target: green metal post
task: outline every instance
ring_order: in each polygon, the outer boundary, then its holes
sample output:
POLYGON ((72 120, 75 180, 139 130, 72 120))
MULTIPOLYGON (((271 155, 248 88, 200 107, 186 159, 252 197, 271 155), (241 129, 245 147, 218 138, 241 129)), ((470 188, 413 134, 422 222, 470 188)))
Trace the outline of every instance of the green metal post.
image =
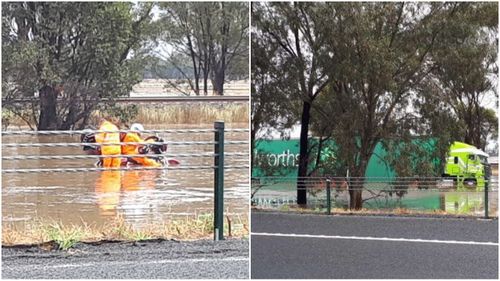
POLYGON ((350 177, 349 168, 347 168, 346 174, 347 182, 347 186, 348 184, 347 188, 349 196, 348 201, 348 208, 350 211, 351 207, 350 202, 351 202, 350 197, 351 184, 350 177))
POLYGON ((331 188, 330 183, 331 183, 330 179, 327 179, 326 182, 327 201, 327 214, 330 215, 331 213, 331 188))
POLYGON ((216 241, 224 239, 224 219, 223 210, 224 206, 223 202, 224 188, 224 122, 220 121, 216 121, 214 124, 214 129, 216 130, 214 140, 215 140, 214 151, 215 155, 214 160, 214 164, 215 168, 214 172, 214 240, 216 241))
POLYGON ((485 203, 483 204, 485 204, 484 209, 485 207, 485 218, 487 219, 489 218, 488 209, 489 209, 488 190, 489 180, 486 180, 485 183, 485 188, 484 186, 485 194, 485 201, 484 199, 485 203))

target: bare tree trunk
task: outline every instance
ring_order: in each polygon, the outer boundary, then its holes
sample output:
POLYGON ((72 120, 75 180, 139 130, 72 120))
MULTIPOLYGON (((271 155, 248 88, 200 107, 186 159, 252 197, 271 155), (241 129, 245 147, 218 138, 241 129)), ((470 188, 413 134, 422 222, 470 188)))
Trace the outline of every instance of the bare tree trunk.
POLYGON ((307 205, 307 193, 305 179, 307 175, 308 163, 308 132, 310 117, 311 104, 308 102, 304 102, 303 107, 301 119, 301 128, 299 158, 298 180, 297 183, 297 204, 302 205, 307 205))
POLYGON ((353 169, 352 170, 352 178, 350 181, 349 189, 350 201, 350 206, 349 204, 351 210, 360 210, 363 206, 362 195, 365 179, 364 178, 369 159, 369 158, 372 153, 361 153, 361 157, 359 166, 353 169))
POLYGON ((481 107, 479 103, 478 102, 474 102, 475 108, 475 121, 473 126, 474 130, 474 134, 473 145, 479 148, 480 149, 484 149, 483 144, 481 140, 481 128, 482 120, 481 107))
POLYGON ((251 160, 251 175, 253 171, 253 167, 255 163, 254 160, 254 153, 255 149, 256 135, 257 130, 256 128, 255 130, 256 126, 251 126, 253 127, 251 130, 251 148, 250 152, 251 160))
POLYGON ((211 57, 210 59, 209 54, 205 54, 204 58, 205 57, 203 69, 203 83, 204 95, 207 96, 208 94, 208 80, 210 72, 210 63, 211 57))
POLYGON ((349 206, 351 210, 360 210, 362 207, 362 189, 364 182, 364 178, 360 177, 356 175, 355 177, 350 180, 349 190, 350 200, 350 204, 349 206))
POLYGON ((207 96, 208 94, 208 72, 209 72, 207 68, 205 66, 204 70, 203 79, 203 83, 204 95, 207 96))
POLYGON ((221 28, 221 35, 223 38, 221 46, 220 61, 211 64, 214 66, 214 78, 213 85, 214 89, 213 90, 216 95, 222 96, 224 89, 225 71, 227 66, 226 63, 226 58, 228 54, 228 43, 229 29, 230 31, 228 20, 225 13, 224 6, 224 2, 221 2, 221 8, 222 14, 221 16, 223 20, 223 24, 221 28))
POLYGON ((57 91, 52 87, 48 86, 44 86, 39 90, 40 108, 40 114, 38 124, 38 130, 53 130, 57 129, 57 115, 56 111, 57 101, 57 91))
POLYGON ((190 54, 193 66, 194 77, 195 85, 195 89, 193 89, 196 95, 199 95, 199 70, 196 65, 196 53, 193 47, 193 44, 190 36, 187 37, 188 41, 188 45, 190 50, 190 54))
POLYGON ((213 89, 215 94, 218 95, 222 96, 223 95, 224 87, 224 70, 222 66, 221 69, 215 73, 214 81, 213 85, 214 89, 213 89))
POLYGON ((205 8, 206 18, 206 31, 204 37, 204 60, 203 73, 204 95, 207 96, 208 94, 208 81, 211 68, 212 52, 213 48, 212 43, 211 25, 210 14, 209 9, 205 8), (209 38, 205 38, 205 36, 207 37, 209 38))

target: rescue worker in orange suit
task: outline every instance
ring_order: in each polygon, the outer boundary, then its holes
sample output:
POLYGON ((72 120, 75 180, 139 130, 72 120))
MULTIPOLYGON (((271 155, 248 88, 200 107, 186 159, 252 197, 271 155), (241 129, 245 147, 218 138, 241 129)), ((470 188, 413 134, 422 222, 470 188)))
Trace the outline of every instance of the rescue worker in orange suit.
MULTIPOLYGON (((95 136, 96 142, 101 144, 101 155, 106 156, 106 155, 119 156, 121 153, 120 136, 119 129, 116 125, 109 121, 103 118, 101 123, 99 127, 99 131, 117 131, 115 132, 111 132, 97 133, 95 136)), ((119 168, 121 165, 121 158, 117 157, 104 157, 102 166, 106 168, 119 168)))
MULTIPOLYGON (((128 142, 137 143, 146 143, 140 136, 140 132, 144 130, 144 127, 140 124, 136 123, 131 125, 130 130, 135 132, 128 132, 125 136, 122 141, 124 143, 130 143, 128 142)), ((123 144, 120 152, 124 155, 136 155, 140 154, 139 149, 143 146, 140 144, 123 144)), ((160 167, 161 164, 154 160, 147 157, 131 157, 132 160, 141 165, 151 167, 160 167)))

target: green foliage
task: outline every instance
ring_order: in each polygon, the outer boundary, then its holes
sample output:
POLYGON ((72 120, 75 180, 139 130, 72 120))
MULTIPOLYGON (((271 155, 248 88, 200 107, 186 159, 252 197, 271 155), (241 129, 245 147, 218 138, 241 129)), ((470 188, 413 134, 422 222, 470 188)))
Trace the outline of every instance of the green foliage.
POLYGON ((144 42, 150 35, 151 3, 141 3, 135 6, 131 3, 116 2, 10 2, 2 4, 3 35, 2 46, 3 53, 2 62, 2 82, 3 98, 33 97, 34 93, 43 87, 48 86, 59 91, 60 100, 57 105, 56 123, 58 128, 67 129, 87 120, 90 113, 103 98, 111 99, 128 94, 134 84, 142 79, 143 56, 147 51, 144 42))
POLYGON ((456 6, 454 15, 448 19, 450 24, 443 29, 443 37, 437 42, 438 46, 433 53, 436 66, 432 73, 432 79, 427 79, 425 87, 445 103, 445 105, 459 122, 458 127, 459 136, 457 140, 472 144, 480 148, 485 149, 487 139, 497 134, 497 118, 490 115, 484 106, 485 102, 491 107, 496 107, 499 93, 495 92, 498 69, 496 63, 497 59, 498 37, 498 3, 466 3, 456 6))
MULTIPOLYGON (((441 171, 439 159, 444 159, 450 143, 462 134, 474 144, 478 135, 482 146, 487 135, 495 135, 495 118, 481 109, 478 102, 491 90, 493 63, 496 59, 498 3, 336 3, 323 3, 254 3, 252 13, 255 30, 252 37, 252 46, 257 45, 257 49, 264 59, 258 62, 252 95, 274 95, 276 104, 290 107, 290 111, 279 111, 274 115, 262 116, 273 120, 257 120, 256 128, 284 120, 302 119, 302 130, 309 131, 308 124, 317 137, 333 139, 338 147, 336 153, 339 170, 348 168, 352 176, 364 176, 366 168, 377 144, 382 141, 388 151, 386 161, 393 164, 399 175, 439 175, 441 171), (310 120, 306 107, 300 112, 290 105, 295 102, 311 105, 310 120), (436 143, 434 150, 429 150, 418 141, 432 140, 436 143), (453 110, 453 100, 462 101, 464 110, 453 110)), ((316 149, 309 147, 306 152, 318 155, 316 149)), ((357 208, 361 208, 361 195, 356 200, 357 208)), ((258 113, 258 107, 252 111, 258 113)), ((309 154, 308 159, 315 159, 309 154)))
POLYGON ((113 116, 117 118, 122 124, 127 124, 131 122, 136 122, 137 116, 139 111, 139 107, 135 104, 131 105, 121 105, 113 104, 115 105, 105 106, 103 108, 105 113, 109 116, 113 116))
POLYGON ((2 110, 2 129, 5 130, 9 126, 12 119, 14 117, 14 113, 12 111, 8 110, 2 110))
POLYGON ((394 169, 397 177, 409 177, 413 176, 426 177, 438 177, 442 175, 445 162, 439 157, 448 153, 449 144, 446 144, 444 151, 442 151, 440 145, 436 143, 436 140, 430 139, 432 140, 426 139, 422 140, 418 139, 413 139, 408 141, 402 142, 399 140, 382 140, 381 143, 384 149, 389 152, 384 158, 387 164, 394 169))
POLYGON ((136 241, 141 241, 145 240, 152 239, 152 237, 146 233, 141 231, 136 231, 134 232, 127 238, 136 241))
POLYGON ((213 232, 214 222, 214 218, 213 214, 202 214, 197 216, 195 220, 193 222, 193 226, 197 229, 201 230, 203 232, 209 232, 207 233, 213 232))

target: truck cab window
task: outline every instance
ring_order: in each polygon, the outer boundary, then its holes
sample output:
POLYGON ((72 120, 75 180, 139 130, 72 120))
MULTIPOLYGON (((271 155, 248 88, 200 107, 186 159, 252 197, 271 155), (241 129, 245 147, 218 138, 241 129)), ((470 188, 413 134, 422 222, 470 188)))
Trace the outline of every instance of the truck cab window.
POLYGON ((482 156, 478 156, 481 163, 482 164, 486 164, 484 165, 488 164, 487 157, 482 156))
POLYGON ((469 155, 468 159, 469 157, 469 161, 470 160, 474 161, 475 159, 475 155, 469 155))

